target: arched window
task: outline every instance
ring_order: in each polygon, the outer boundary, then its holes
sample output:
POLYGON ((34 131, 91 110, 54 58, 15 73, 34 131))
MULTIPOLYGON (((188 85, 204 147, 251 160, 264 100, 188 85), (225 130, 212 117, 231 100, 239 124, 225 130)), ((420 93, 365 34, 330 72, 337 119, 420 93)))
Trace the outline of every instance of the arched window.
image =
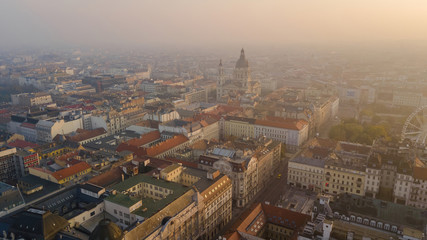
POLYGON ((369 225, 369 219, 365 218, 363 221, 364 226, 365 225, 369 225))
POLYGON ((390 225, 389 224, 385 224, 384 226, 384 230, 385 230, 389 231, 390 229, 390 225))

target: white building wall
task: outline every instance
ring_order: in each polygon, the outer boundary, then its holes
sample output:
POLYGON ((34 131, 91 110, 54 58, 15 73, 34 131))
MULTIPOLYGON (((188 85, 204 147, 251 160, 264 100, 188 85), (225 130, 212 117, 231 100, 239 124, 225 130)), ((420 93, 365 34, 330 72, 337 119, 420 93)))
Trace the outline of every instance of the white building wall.
POLYGON ((380 181, 381 177, 380 171, 379 169, 371 168, 366 168, 365 173, 365 193, 368 192, 373 193, 375 194, 379 192, 380 181))
POLYGON ((412 176, 404 174, 398 173, 397 173, 396 177, 396 181, 393 190, 393 194, 395 198, 403 199, 405 200, 405 204, 409 204, 408 203, 411 193, 412 183, 414 179, 413 178, 412 176))
POLYGON ((142 206, 142 202, 140 201, 134 205, 129 208, 109 201, 105 199, 105 211, 117 218, 119 220, 116 224, 124 228, 130 226, 124 223, 127 221, 131 224, 138 220, 143 220, 143 218, 134 214, 130 213, 133 211, 142 206), (129 214, 129 218, 125 217, 125 214, 129 214))
POLYGON ((101 128, 101 127, 108 131, 107 123, 104 117, 102 116, 90 116, 91 126, 92 129, 101 128))
POLYGON ((79 128, 83 128, 83 122, 82 118, 78 118, 78 119, 70 121, 64 122, 62 126, 61 131, 65 134, 71 133, 76 131, 79 128))
POLYGON ((105 208, 105 206, 104 202, 99 203, 96 207, 86 211, 68 220, 69 224, 70 222, 70 227, 73 227, 86 221, 87 221, 101 213, 102 213, 105 208))

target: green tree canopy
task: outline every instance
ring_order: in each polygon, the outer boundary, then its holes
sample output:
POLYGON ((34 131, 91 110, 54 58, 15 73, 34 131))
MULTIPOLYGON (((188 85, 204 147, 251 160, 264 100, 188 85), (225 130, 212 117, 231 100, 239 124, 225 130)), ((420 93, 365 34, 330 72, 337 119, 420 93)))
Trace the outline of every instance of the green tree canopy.
POLYGON ((388 135, 387 127, 383 125, 362 125, 353 121, 344 121, 343 123, 334 126, 330 129, 329 136, 332 139, 340 141, 347 141, 371 145, 375 139, 382 137, 386 139, 386 140, 390 140, 389 133, 388 135))

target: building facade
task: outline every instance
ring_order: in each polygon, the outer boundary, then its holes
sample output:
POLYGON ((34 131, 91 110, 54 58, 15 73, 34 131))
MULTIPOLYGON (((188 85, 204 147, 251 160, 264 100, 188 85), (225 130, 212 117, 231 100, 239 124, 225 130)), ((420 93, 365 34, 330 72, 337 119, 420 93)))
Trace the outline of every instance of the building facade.
POLYGON ((15 155, 17 151, 15 147, 11 149, 7 149, 2 151, 0 151, 0 181, 5 182, 16 180, 19 175, 18 173, 19 169, 19 166, 15 158, 15 155))
POLYGON ((325 160, 321 159, 317 159, 301 157, 297 157, 289 161, 288 166, 288 185, 295 186, 304 189, 309 189, 316 192, 322 192, 324 188, 324 180, 325 160))

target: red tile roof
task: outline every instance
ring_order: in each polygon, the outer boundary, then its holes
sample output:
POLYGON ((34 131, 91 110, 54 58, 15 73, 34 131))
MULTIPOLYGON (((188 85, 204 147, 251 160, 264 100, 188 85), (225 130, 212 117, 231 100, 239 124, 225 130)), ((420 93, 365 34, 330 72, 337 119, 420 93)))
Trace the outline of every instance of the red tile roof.
POLYGON ((118 152, 127 151, 133 152, 136 156, 141 157, 147 155, 147 149, 143 147, 138 147, 130 145, 125 142, 126 143, 122 143, 117 147, 116 151, 118 152))
POLYGON ((147 155, 150 156, 156 156, 162 153, 188 141, 189 140, 186 136, 182 135, 177 135, 172 138, 168 139, 165 141, 158 144, 147 149, 147 155))
POLYGON ((150 143, 160 139, 161 137, 160 133, 157 129, 156 131, 154 131, 141 135, 140 138, 135 138, 130 140, 126 142, 129 145, 139 147, 150 143))
POLYGON ((96 109, 96 107, 92 105, 88 105, 90 106, 83 106, 82 109, 87 111, 91 111, 96 109))
POLYGON ((264 120, 256 119, 255 122, 256 125, 260 125, 270 127, 281 128, 286 129, 297 130, 301 130, 308 125, 308 122, 304 120, 300 119, 301 120, 293 119, 283 119, 280 121, 264 120))
POLYGON ((88 182, 102 187, 107 187, 113 184, 117 183, 121 181, 123 172, 122 171, 120 168, 121 167, 115 167, 109 171, 101 174, 90 179, 88 182))
POLYGON ((69 152, 64 154, 57 157, 57 160, 64 162, 68 161, 66 160, 71 160, 80 153, 78 152, 80 151, 72 151, 74 152, 69 152))
POLYGON ((427 178, 427 168, 421 167, 414 167, 413 170, 413 177, 416 179, 425 180, 426 182, 427 178))
POLYGON ((134 125, 145 127, 153 128, 158 129, 159 123, 158 121, 150 120, 146 120, 139 122, 134 125))
POLYGON ((239 240, 243 239, 238 232, 235 231, 235 232, 228 233, 222 236, 226 239, 229 240, 239 240))
POLYGON ((0 112, 0 114, 4 114, 9 112, 9 110, 7 109, 1 109, 0 112))
POLYGON ((295 230, 295 229, 299 229, 304 227, 307 222, 312 218, 308 215, 289 210, 288 209, 280 208, 272 205, 262 204, 261 203, 263 210, 267 217, 267 221, 271 223, 295 230), (282 221, 278 219, 282 219, 284 221, 282 221), (276 216, 276 218, 273 217, 276 216))
POLYGON ((79 163, 64 169, 52 173, 52 176, 56 178, 59 181, 66 178, 74 175, 85 170, 90 169, 91 169, 91 167, 88 163, 84 162, 81 162, 79 163))
POLYGON ((206 113, 201 113, 196 115, 192 118, 191 119, 190 121, 199 121, 208 119, 212 119, 218 121, 221 119, 221 116, 217 114, 209 113, 210 112, 206 113))
POLYGON ((23 140, 18 139, 8 144, 8 146, 13 147, 20 148, 24 148, 28 147, 35 148, 39 147, 39 145, 35 143, 28 142, 23 140))
POLYGON ((28 128, 35 129, 36 125, 31 123, 22 123, 21 126, 24 127, 28 128))
POLYGON ((67 141, 68 140, 72 142, 79 142, 93 138, 101 135, 106 133, 106 130, 103 128, 96 128, 98 129, 90 130, 77 129, 78 134, 70 137, 67 137, 67 141))
POLYGON ((282 226, 289 229, 295 230, 293 238, 298 232, 298 230, 302 230, 307 222, 311 219, 309 215, 304 214, 292 211, 287 209, 276 207, 276 206, 259 203, 254 203, 250 208, 243 213, 230 229, 232 230, 224 236, 233 236, 234 239, 239 239, 235 233, 240 232, 249 234, 257 237, 257 233, 268 223, 271 223, 277 225, 282 226), (254 223, 259 226, 261 227, 255 227, 254 223))
POLYGON ((64 107, 64 108, 71 109, 82 108, 83 106, 83 104, 79 103, 81 104, 76 104, 65 106, 64 107))
POLYGON ((200 140, 199 140, 193 143, 190 147, 194 150, 207 150, 208 148, 207 140, 203 139, 202 139, 200 140))
POLYGON ((315 138, 311 140, 309 144, 309 147, 314 147, 327 148, 332 150, 336 148, 337 144, 337 141, 331 139, 323 138, 315 138))

